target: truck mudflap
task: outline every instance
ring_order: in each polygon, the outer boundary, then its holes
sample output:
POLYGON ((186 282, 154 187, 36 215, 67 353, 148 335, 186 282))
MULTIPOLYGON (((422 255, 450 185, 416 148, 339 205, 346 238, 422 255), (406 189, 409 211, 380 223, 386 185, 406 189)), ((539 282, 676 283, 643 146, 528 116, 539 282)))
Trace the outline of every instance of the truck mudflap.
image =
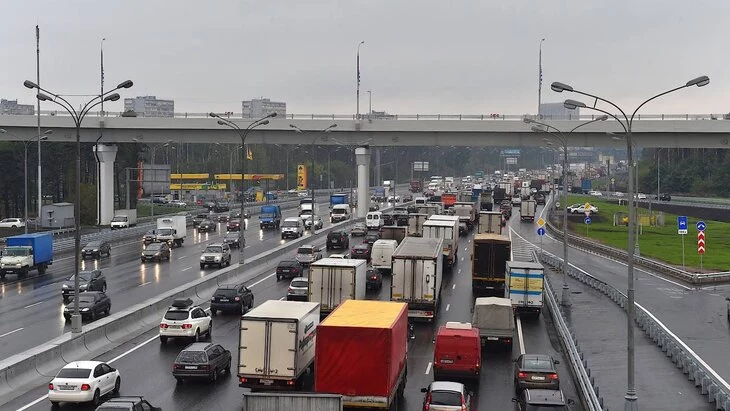
POLYGON ((404 395, 405 387, 407 383, 407 365, 405 365, 401 371, 397 380, 397 385, 388 397, 372 396, 351 396, 343 395, 343 405, 346 407, 372 409, 390 409, 391 405, 396 401, 402 401, 404 395))

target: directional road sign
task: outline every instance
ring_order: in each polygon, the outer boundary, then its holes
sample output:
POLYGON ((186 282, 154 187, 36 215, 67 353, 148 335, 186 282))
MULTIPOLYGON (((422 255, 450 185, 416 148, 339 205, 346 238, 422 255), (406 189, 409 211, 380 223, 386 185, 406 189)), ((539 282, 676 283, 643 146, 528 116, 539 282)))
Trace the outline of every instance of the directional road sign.
POLYGON ((678 234, 682 235, 686 235, 688 232, 688 225, 687 216, 678 216, 677 218, 678 230, 678 234))
POLYGON ((544 236, 546 232, 545 228, 541 227, 537 229, 537 234, 540 236, 544 236))
POLYGON ((705 235, 704 231, 699 231, 698 234, 698 238, 697 242, 698 248, 698 253, 700 254, 704 254, 705 252, 705 235))
POLYGON ((704 221, 699 221, 696 223, 696 227, 698 231, 703 231, 706 229, 706 225, 704 221))
POLYGON ((546 222, 543 218, 539 218, 537 221, 537 223, 539 227, 543 227, 544 226, 546 222))
POLYGON ((588 216, 584 218, 584 223, 587 225, 591 224, 591 217, 588 217, 588 216))

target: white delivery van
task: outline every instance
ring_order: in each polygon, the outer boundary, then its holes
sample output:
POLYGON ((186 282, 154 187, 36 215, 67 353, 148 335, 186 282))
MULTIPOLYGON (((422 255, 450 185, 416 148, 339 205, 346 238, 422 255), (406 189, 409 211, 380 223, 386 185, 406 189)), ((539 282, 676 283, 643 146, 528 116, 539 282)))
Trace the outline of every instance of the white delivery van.
POLYGON ((298 217, 291 217, 285 219, 281 225, 281 238, 298 238, 304 235, 304 223, 302 218, 298 217))
POLYGON ((380 270, 390 272, 392 267, 392 256, 398 245, 398 241, 393 239, 379 239, 373 243, 371 251, 371 266, 380 270))
POLYGON ((366 227, 370 230, 379 230, 384 224, 382 216, 382 212, 378 211, 374 211, 372 212, 368 212, 366 216, 366 227))
POLYGON ((347 204, 338 204, 334 205, 330 213, 330 223, 334 223, 340 222, 351 219, 350 206, 347 204))

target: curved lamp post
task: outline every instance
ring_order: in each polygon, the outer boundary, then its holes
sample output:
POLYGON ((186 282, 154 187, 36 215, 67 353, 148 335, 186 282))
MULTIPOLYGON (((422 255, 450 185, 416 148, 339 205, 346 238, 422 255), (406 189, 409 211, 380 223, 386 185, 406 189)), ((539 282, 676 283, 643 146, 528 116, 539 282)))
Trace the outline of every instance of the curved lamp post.
MULTIPOLYGON (((628 188, 628 252, 632 253, 635 247, 634 243, 633 226, 635 222, 634 210, 633 185, 632 126, 634 118, 638 111, 647 103, 657 98, 678 90, 694 86, 703 87, 710 83, 709 76, 700 76, 689 81, 682 85, 656 95, 642 102, 629 116, 616 104, 601 97, 575 89, 569 85, 559 82, 552 82, 551 89, 556 92, 570 92, 583 95, 594 99, 593 106, 588 106, 580 101, 568 99, 564 101, 564 106, 569 109, 574 109, 579 107, 594 110, 607 115, 618 121, 624 130, 626 136, 627 160, 629 165, 628 188), (619 111, 621 118, 596 106, 599 101, 606 103, 619 111)), ((625 410, 638 410, 637 396, 635 384, 635 361, 634 338, 635 301, 634 278, 634 256, 630 253, 627 262, 628 279, 627 290, 628 305, 627 312, 627 378, 627 391, 625 397, 625 410)))
MULTIPOLYGON (((314 177, 314 156, 315 144, 317 137, 312 140, 311 147, 311 162, 310 179, 310 183, 312 186, 312 224, 311 233, 313 236, 316 232, 314 216, 316 215, 315 200, 314 177)), ((332 124, 324 129, 319 131, 306 131, 301 129, 295 125, 291 124, 289 126, 295 130, 298 133, 304 134, 309 133, 327 133, 333 128, 337 127, 337 124, 332 124)))
POLYGON ((30 89, 37 89, 37 95, 36 96, 39 101, 49 101, 61 107, 68 112, 73 119, 76 131, 76 146, 75 207, 74 222, 75 226, 74 239, 75 249, 74 302, 73 313, 71 317, 71 331, 79 334, 82 330, 82 324, 78 301, 79 291, 80 251, 80 243, 81 229, 80 224, 81 214, 80 209, 81 196, 80 192, 81 178, 81 151, 80 132, 81 124, 86 115, 95 107, 105 101, 116 101, 120 99, 120 95, 115 91, 128 88, 133 87, 133 83, 130 79, 120 83, 113 89, 96 96, 90 100, 77 111, 71 103, 61 96, 51 92, 41 87, 32 81, 26 80, 23 85, 30 89))
MULTIPOLYGON (((561 295, 561 305, 567 307, 571 306, 570 297, 570 292, 567 280, 567 274, 569 266, 568 259, 568 213, 567 209, 568 203, 567 174, 568 164, 568 142, 566 134, 554 126, 525 117, 523 121, 529 124, 536 124, 545 127, 545 129, 534 126, 530 127, 533 132, 544 133, 548 133, 553 139, 561 144, 563 149, 563 168, 562 172, 564 204, 562 205, 563 211, 563 252, 564 256, 563 271, 563 283, 561 295)), ((583 126, 599 121, 605 121, 608 117, 604 115, 594 119, 580 124, 569 131, 568 134, 583 126)), ((543 139, 548 143, 548 138, 543 139)))
MULTIPOLYGON (((250 131, 255 128, 260 126, 269 124, 269 119, 277 116, 276 111, 270 114, 252 122, 247 127, 243 129, 234 122, 211 111, 208 116, 218 119, 217 124, 228 127, 232 129, 238 134, 241 139, 241 147, 243 154, 241 160, 241 172, 242 176, 241 191, 241 230, 244 232, 247 226, 245 218, 245 202, 246 204, 245 180, 247 153, 245 146, 245 141, 250 131)), ((240 247, 239 265, 243 265, 245 261, 244 258, 244 251, 245 247, 240 247)))

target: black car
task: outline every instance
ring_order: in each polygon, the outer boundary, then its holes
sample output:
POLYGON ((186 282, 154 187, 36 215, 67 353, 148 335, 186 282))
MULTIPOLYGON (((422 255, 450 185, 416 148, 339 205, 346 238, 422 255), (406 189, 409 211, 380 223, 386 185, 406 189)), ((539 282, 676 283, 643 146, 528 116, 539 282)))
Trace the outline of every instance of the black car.
POLYGON ((515 404, 515 410, 520 411, 540 410, 544 409, 552 411, 569 411, 575 402, 571 399, 566 399, 562 390, 539 389, 526 389, 520 394, 519 398, 513 398, 512 400, 515 404))
POLYGON ((462 222, 460 222, 459 225, 459 235, 462 236, 466 235, 468 232, 468 227, 466 223, 462 222))
POLYGON ((328 250, 336 248, 346 249, 349 248, 349 237, 346 231, 332 231, 327 234, 326 249, 328 250))
POLYGON ((230 218, 230 216, 231 215, 223 213, 225 214, 219 214, 217 217, 217 221, 222 222, 228 222, 230 218))
POLYGON ((372 212, 381 210, 378 204, 371 204, 369 207, 369 211, 372 212))
POLYGON ((211 315, 216 315, 217 311, 227 312, 226 311, 244 314, 254 306, 254 296, 251 290, 243 284, 239 285, 221 285, 214 293, 210 304, 211 315))
POLYGON ((395 217, 393 213, 382 213, 381 216, 385 226, 390 226, 395 225, 395 217))
POLYGON ((218 213, 226 212, 230 211, 230 205, 227 203, 220 202, 216 202, 213 204, 212 211, 218 213))
POLYGON ((226 374, 230 374, 232 361, 231 352, 218 344, 199 342, 191 344, 181 351, 175 360, 172 373, 178 383, 182 383, 185 378, 206 378, 212 382, 217 381, 218 377, 221 373, 226 374))
POLYGON ((148 261, 155 261, 170 260, 171 253, 170 252, 170 248, 167 243, 152 243, 147 246, 142 252, 141 257, 141 261, 144 263, 148 261))
POLYGON ((82 258, 90 257, 95 258, 101 258, 102 255, 110 256, 111 246, 109 242, 103 241, 92 241, 82 248, 81 253, 82 258))
POLYGON ((234 210, 230 212, 230 219, 240 219, 241 217, 241 211, 239 210, 234 210))
MULTIPOLYGON (((78 274, 79 282, 79 292, 96 291, 106 292, 107 286, 106 279, 101 270, 84 271, 80 271, 78 274)), ((67 279, 62 285, 62 297, 65 303, 69 300, 72 299, 75 293, 75 275, 67 279)))
MULTIPOLYGON (((87 318, 93 321, 101 315, 109 315, 111 304, 109 297, 104 293, 100 291, 89 291, 78 296, 79 308, 82 319, 87 318)), ((63 315, 66 321, 70 321, 72 313, 74 312, 75 306, 74 298, 64 307, 63 315)))
MULTIPOLYGON (((667 193, 663 193, 658 196, 658 200, 663 201, 671 201, 671 195, 667 193)), ((657 199, 656 195, 655 198, 656 199, 657 199)))
POLYGON ((129 396, 125 395, 125 396, 112 397, 96 408, 95 411, 162 411, 162 408, 153 406, 141 396, 129 396))
POLYGON ((382 286, 382 273, 377 269, 371 267, 367 269, 366 278, 366 289, 380 290, 382 286))
POLYGON ((363 243, 367 243, 370 247, 371 246, 379 239, 380 239, 380 235, 376 233, 370 233, 366 235, 363 241, 363 243))
POLYGON ((227 231, 240 231, 241 229, 241 220, 239 219, 232 219, 226 224, 227 231))
POLYGON ((149 230, 144 234, 143 239, 143 243, 145 246, 152 243, 156 241, 156 230, 152 229, 154 230, 149 230))
POLYGON ((204 214, 197 214, 193 219, 193 226, 196 227, 203 221, 208 220, 209 218, 209 214, 208 214, 202 213, 204 214))
POLYGON ((205 220, 200 222, 197 227, 198 232, 208 232, 217 231, 217 224, 212 221, 208 219, 205 220))
POLYGON ((295 260, 284 260, 279 262, 276 271, 276 277, 277 281, 286 278, 292 278, 299 277, 303 275, 303 268, 302 264, 295 260))
POLYGON ((230 231, 224 235, 223 239, 223 243, 228 245, 232 248, 239 248, 243 245, 245 248, 245 238, 242 236, 240 231, 230 231))
POLYGON ((545 205, 546 201, 545 195, 541 194, 537 194, 536 196, 535 194, 535 200, 537 205, 545 205))
POLYGON ((371 253, 371 245, 366 243, 362 243, 354 246, 351 250, 351 258, 356 259, 362 259, 369 260, 371 253))

